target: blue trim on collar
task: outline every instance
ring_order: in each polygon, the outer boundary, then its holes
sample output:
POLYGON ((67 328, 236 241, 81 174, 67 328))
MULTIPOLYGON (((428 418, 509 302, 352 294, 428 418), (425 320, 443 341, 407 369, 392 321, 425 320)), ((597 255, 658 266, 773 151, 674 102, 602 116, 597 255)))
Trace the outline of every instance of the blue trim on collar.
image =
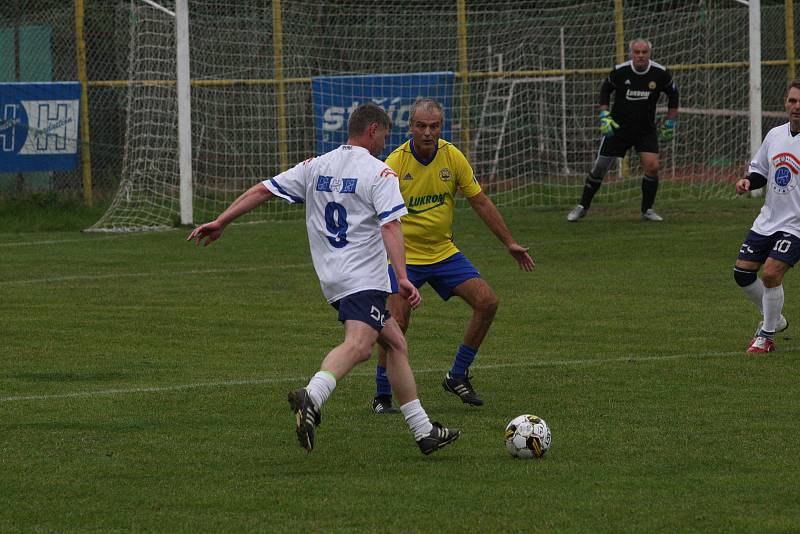
POLYGON ((409 142, 410 149, 412 154, 417 161, 422 165, 426 166, 433 162, 438 152, 438 138, 436 144, 436 145, 430 159, 426 160, 422 159, 416 152, 414 149, 413 138, 409 142))

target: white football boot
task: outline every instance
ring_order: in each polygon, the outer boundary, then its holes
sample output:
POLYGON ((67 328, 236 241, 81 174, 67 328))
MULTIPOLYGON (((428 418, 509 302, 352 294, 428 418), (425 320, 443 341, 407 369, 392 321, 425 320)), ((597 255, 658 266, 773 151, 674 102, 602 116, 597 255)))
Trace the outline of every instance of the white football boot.
POLYGON ((586 216, 587 211, 582 205, 578 205, 570 211, 567 216, 567 221, 572 222, 577 222, 581 218, 586 216))
POLYGON ((651 209, 649 209, 643 213, 642 212, 641 219, 643 221, 653 221, 658 222, 663 221, 663 218, 651 209))

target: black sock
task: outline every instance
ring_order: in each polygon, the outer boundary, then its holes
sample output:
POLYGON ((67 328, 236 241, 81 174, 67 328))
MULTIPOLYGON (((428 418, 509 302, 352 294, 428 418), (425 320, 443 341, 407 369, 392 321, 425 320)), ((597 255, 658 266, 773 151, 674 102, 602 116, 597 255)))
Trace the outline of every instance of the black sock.
POLYGON ((588 210, 591 204, 593 197, 602 185, 603 178, 597 178, 589 174, 586 180, 580 203, 580 205, 584 207, 584 209, 588 210))
POLYGON ((643 214, 653 206, 658 188, 658 177, 652 177, 645 175, 643 178, 641 186, 642 192, 642 197, 641 210, 643 214))

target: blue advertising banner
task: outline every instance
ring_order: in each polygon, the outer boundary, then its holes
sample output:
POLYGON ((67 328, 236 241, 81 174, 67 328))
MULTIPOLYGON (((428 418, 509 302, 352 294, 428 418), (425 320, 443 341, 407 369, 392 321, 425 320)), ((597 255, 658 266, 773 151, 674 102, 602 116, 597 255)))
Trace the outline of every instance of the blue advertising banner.
POLYGON ((71 170, 78 166, 79 105, 81 89, 79 82, 0 83, 0 172, 19 172, 71 170))
MULTIPOLYGON (((393 126, 386 148, 381 158, 385 158, 390 152, 409 138, 408 122, 411 105, 418 97, 426 97, 435 99, 443 106, 446 118, 450 116, 450 110, 452 105, 455 76, 453 72, 352 76, 318 77, 312 78, 312 93, 315 117, 316 139, 316 153, 320 155, 336 148, 347 140, 347 125, 350 113, 359 105, 371 100, 385 109, 392 120, 393 126)), ((442 138, 450 139, 450 122, 445 120, 442 132, 442 138)))

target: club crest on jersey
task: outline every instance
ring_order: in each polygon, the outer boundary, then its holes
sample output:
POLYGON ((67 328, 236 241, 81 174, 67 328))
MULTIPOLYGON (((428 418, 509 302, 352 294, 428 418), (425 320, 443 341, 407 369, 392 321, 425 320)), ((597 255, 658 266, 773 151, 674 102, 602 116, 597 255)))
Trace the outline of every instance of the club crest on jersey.
POLYGON ((451 177, 451 172, 448 168, 444 168, 440 170, 439 176, 442 181, 445 182, 449 181, 451 177))
POLYGON ((773 157, 772 161, 776 168, 774 175, 774 182, 772 186, 773 191, 780 194, 786 194, 796 189, 798 182, 797 175, 800 174, 800 161, 792 153, 780 153, 773 157))
POLYGON ((316 191, 327 192, 352 193, 356 192, 357 178, 342 178, 320 175, 317 180, 316 187, 316 191))
POLYGON ((656 87, 656 83, 655 81, 651 81, 648 83, 648 87, 650 90, 654 90, 656 87))

